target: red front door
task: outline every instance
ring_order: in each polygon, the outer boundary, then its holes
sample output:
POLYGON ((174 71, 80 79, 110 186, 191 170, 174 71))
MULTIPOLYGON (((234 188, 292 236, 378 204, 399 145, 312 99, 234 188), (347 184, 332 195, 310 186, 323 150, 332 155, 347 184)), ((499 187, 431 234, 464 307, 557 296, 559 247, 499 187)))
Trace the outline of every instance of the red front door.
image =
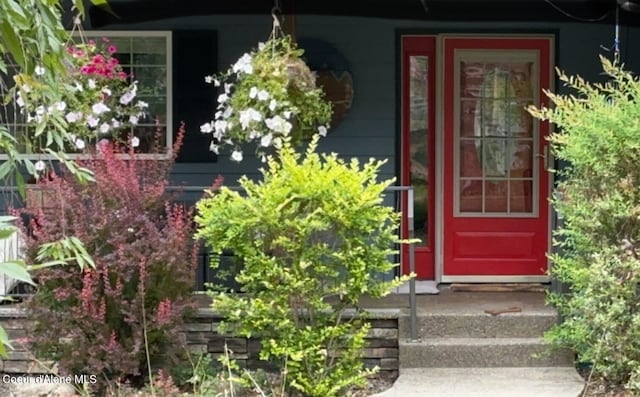
POLYGON ((530 104, 547 104, 543 89, 549 89, 552 40, 546 37, 477 37, 449 36, 442 39, 442 132, 443 136, 442 231, 442 281, 459 281, 532 280, 544 276, 547 270, 546 254, 549 244, 549 207, 548 203, 549 181, 546 169, 548 124, 536 121, 523 109, 530 104))

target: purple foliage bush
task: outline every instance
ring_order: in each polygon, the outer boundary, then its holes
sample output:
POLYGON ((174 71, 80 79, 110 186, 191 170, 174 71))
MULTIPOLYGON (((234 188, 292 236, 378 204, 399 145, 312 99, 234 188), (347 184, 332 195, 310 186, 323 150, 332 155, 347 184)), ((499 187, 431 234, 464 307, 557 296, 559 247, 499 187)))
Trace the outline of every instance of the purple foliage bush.
MULTIPOLYGON (((193 236, 192 210, 180 204, 172 204, 167 189, 173 160, 146 160, 127 158, 120 155, 125 149, 104 141, 80 164, 95 173, 95 183, 82 184, 66 173, 42 181, 43 188, 50 189, 45 208, 26 208, 20 212, 32 218, 25 230, 26 247, 25 252, 28 263, 35 263, 39 244, 56 241, 64 236, 75 236, 82 241, 95 262, 97 268, 80 271, 78 266, 56 266, 37 271, 38 291, 27 303, 29 314, 35 325, 28 344, 37 356, 57 361, 61 374, 97 374, 104 387, 109 380, 143 382, 149 364, 153 369, 165 366, 180 355, 179 327, 193 308, 193 300, 190 295, 194 287, 198 248, 193 236), (145 332, 150 359, 148 363, 145 345, 145 332)), ((181 144, 184 131, 180 130, 174 150, 174 158, 181 144)))

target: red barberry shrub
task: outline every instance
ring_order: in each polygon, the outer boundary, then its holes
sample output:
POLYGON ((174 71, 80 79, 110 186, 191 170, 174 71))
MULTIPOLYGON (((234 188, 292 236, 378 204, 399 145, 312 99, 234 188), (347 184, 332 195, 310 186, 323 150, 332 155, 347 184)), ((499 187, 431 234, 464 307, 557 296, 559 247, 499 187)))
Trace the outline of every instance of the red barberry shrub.
MULTIPOLYGON (((44 209, 26 208, 23 213, 32 218, 25 230, 26 260, 36 262, 37 250, 41 244, 55 241, 64 236, 75 236, 82 241, 97 266, 80 271, 77 266, 54 266, 37 271, 38 290, 26 304, 34 326, 31 342, 33 351, 41 357, 56 361, 62 374, 94 374, 101 381, 119 380, 134 383, 143 381, 149 365, 155 370, 167 365, 183 351, 179 342, 179 327, 194 306, 190 294, 194 288, 197 259, 197 245, 193 237, 192 210, 184 205, 173 203, 167 189, 173 160, 144 159, 122 156, 123 149, 104 140, 79 164, 95 173, 95 183, 82 184, 66 173, 41 182, 44 188, 52 190, 44 209), (146 360, 148 346, 150 361, 146 360)), ((183 130, 174 148, 174 155, 179 150, 183 130)))

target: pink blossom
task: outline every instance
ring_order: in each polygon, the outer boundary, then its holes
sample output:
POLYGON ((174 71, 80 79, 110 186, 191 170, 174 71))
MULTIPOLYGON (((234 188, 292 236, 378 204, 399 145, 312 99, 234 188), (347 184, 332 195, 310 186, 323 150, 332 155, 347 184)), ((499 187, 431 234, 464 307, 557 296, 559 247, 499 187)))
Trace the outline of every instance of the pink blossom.
POLYGON ((157 310, 157 321, 158 325, 165 325, 170 323, 171 319, 172 305, 170 300, 167 298, 159 302, 157 310))

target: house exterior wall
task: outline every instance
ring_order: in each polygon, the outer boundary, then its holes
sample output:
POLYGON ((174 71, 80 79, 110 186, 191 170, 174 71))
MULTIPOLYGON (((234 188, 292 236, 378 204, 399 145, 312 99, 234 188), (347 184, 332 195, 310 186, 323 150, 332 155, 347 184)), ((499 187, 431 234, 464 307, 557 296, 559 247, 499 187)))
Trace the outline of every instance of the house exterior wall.
MULTIPOLYGON (((320 151, 337 152, 346 158, 357 157, 365 160, 371 157, 389 159, 382 171, 383 178, 396 176, 399 171, 396 122, 397 32, 426 33, 458 32, 463 33, 535 33, 544 32, 557 34, 556 49, 556 64, 570 74, 579 74, 589 80, 598 79, 600 70, 598 54, 608 54, 601 46, 610 47, 614 40, 614 27, 606 24, 570 23, 559 24, 543 23, 442 23, 427 21, 410 21, 355 17, 330 17, 302 15, 296 17, 298 38, 319 38, 331 43, 346 59, 353 77, 355 94, 352 107, 345 120, 320 143, 320 151)), ((218 40, 218 69, 223 70, 246 51, 256 46, 259 41, 265 41, 271 32, 271 17, 266 15, 232 16, 225 15, 179 18, 122 26, 113 25, 107 29, 146 30, 216 29, 218 40)), ((189 185, 209 185, 217 175, 224 175, 226 184, 235 185, 238 178, 244 174, 255 179, 260 164, 248 149, 242 164, 229 161, 228 153, 223 153, 216 163, 182 163, 175 166, 173 177, 175 183, 185 183, 189 185)), ((633 49, 640 47, 640 27, 622 27, 620 31, 621 58, 630 70, 640 71, 640 52, 633 49)), ((199 133, 199 126, 190 126, 189 133, 199 133)))

